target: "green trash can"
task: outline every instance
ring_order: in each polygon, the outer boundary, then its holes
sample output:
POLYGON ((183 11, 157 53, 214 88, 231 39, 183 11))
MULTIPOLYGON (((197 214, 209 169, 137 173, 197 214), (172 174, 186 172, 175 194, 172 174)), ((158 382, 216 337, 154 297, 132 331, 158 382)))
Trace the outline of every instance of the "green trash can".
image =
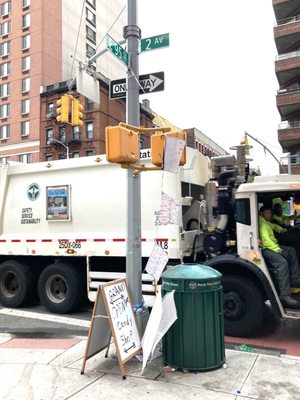
POLYGON ((223 315, 223 292, 221 284, 221 274, 217 271, 207 266, 199 264, 180 264, 166 271, 162 275, 162 294, 175 290, 174 295, 178 318, 165 335, 163 341, 163 354, 165 363, 175 368, 191 370, 210 370, 218 368, 224 364, 225 360, 224 328, 223 315))

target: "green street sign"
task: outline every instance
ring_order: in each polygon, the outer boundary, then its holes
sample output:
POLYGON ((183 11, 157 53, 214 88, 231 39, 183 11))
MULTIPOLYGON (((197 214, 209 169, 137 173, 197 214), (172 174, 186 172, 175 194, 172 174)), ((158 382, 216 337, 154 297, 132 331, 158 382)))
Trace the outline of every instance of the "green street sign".
POLYGON ((141 51, 147 51, 160 48, 169 46, 169 33, 165 33, 167 34, 163 34, 147 38, 141 40, 141 51))
POLYGON ((123 62, 127 67, 129 63, 129 57, 128 53, 124 50, 122 46, 120 46, 108 33, 106 36, 106 48, 115 56, 122 62, 123 62))

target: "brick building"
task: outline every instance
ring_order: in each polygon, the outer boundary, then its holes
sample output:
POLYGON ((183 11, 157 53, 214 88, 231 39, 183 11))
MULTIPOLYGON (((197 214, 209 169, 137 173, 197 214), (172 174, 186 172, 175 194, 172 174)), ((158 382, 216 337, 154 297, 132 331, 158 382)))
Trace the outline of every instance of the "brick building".
POLYGON ((282 147, 284 152, 289 152, 291 156, 292 173, 300 173, 300 4, 299 0, 273 0, 273 6, 276 19, 276 25, 274 28, 274 37, 278 53, 275 63, 275 69, 279 85, 279 89, 276 98, 278 110, 282 121, 279 125, 278 132, 278 140, 282 147))
MULTIPOLYGON (((96 43, 100 43, 108 29, 120 14, 110 33, 117 41, 122 38, 122 28, 125 23, 126 13, 120 13, 124 5, 122 0, 88 0, 84 1, 64 0, 0 0, 0 161, 12 160, 26 162, 34 162, 40 159, 40 126, 41 120, 45 120, 40 105, 40 87, 67 80, 74 77, 78 61, 84 62, 97 51, 96 43)), ((98 59, 92 67, 111 79, 122 78, 125 70, 113 56, 106 54, 98 59)))

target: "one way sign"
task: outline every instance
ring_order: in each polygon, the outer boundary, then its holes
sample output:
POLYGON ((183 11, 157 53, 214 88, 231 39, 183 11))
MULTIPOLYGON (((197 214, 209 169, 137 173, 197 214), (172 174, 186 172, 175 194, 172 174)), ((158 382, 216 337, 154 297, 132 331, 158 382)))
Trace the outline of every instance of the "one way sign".
MULTIPOLYGON (((141 75, 139 76, 140 90, 140 94, 144 94, 156 92, 164 90, 164 72, 159 72, 155 73, 141 75)), ((126 79, 115 80, 110 82, 109 93, 110 99, 125 98, 127 89, 126 86, 126 79)))

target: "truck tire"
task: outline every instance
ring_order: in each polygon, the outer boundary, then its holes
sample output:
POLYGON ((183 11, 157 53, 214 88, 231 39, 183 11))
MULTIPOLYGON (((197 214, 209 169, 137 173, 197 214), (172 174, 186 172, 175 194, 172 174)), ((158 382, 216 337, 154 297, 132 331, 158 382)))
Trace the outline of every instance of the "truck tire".
POLYGON ((84 293, 83 281, 77 268, 67 264, 59 263, 48 265, 41 274, 38 283, 38 292, 41 303, 47 310, 54 313, 63 314, 76 310, 82 304, 84 293))
POLYGON ((22 306, 27 305, 32 302, 35 297, 36 292, 36 288, 35 281, 33 274, 28 265, 22 263, 14 260, 8 260, 1 263, 0 268, 0 302, 3 306, 8 307, 16 308, 22 306))
POLYGON ((265 306, 262 294, 258 287, 252 281, 236 275, 230 275, 224 274, 222 278, 223 291, 224 295, 224 324, 225 334, 229 336, 244 337, 250 337, 258 333, 261 327, 265 310, 265 306))

